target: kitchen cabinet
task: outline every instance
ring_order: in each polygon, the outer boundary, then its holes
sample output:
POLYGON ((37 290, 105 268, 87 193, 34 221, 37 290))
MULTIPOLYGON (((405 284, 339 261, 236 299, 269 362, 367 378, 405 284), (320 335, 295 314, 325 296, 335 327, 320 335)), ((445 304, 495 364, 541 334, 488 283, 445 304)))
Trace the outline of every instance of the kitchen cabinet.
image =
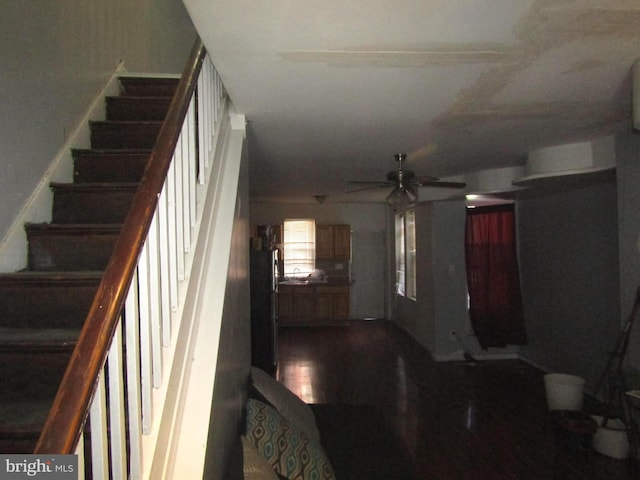
POLYGON ((278 295, 278 326, 312 326, 346 324, 350 318, 350 287, 346 285, 324 285, 303 284, 299 285, 280 285, 278 295))
POLYGON ((278 292, 278 323, 280 326, 295 325, 303 325, 312 323, 315 316, 315 287, 308 285, 298 285, 294 286, 288 285, 280 285, 278 292))
POLYGON ((313 288, 306 287, 296 291, 293 297, 293 319, 300 324, 309 324, 313 322, 315 315, 315 293, 313 288))
POLYGON ((293 287, 280 286, 277 294, 278 298, 277 303, 277 320, 279 324, 286 323, 293 317, 293 287))
POLYGON ((350 302, 349 295, 350 291, 348 286, 316 286, 316 318, 320 323, 329 322, 345 322, 349 320, 350 314, 350 302))
POLYGON ((316 259, 349 259, 351 251, 351 234, 350 225, 316 225, 316 259))

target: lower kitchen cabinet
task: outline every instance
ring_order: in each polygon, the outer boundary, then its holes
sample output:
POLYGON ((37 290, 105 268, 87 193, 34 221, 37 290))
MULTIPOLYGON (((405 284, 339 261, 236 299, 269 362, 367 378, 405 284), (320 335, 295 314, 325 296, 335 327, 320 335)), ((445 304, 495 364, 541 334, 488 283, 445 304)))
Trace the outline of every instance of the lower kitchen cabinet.
POLYGON ((313 326, 347 324, 350 318, 350 287, 346 285, 333 286, 329 285, 280 285, 278 296, 278 326, 313 326))
POLYGON ((315 295, 311 288, 305 288, 301 291, 294 292, 293 301, 293 319, 300 324, 308 324, 314 321, 315 313, 315 295))
POLYGON ((316 317, 319 322, 345 322, 349 320, 350 312, 349 286, 318 286, 316 289, 316 317))

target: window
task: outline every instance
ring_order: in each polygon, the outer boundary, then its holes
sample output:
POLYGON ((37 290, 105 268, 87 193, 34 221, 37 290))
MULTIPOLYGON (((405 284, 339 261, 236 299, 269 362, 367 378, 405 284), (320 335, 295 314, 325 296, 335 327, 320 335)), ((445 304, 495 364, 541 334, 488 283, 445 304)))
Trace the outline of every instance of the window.
POLYGON ((395 241, 396 263, 396 293, 400 295, 405 295, 405 279, 406 275, 405 268, 405 261, 406 257, 405 252, 405 242, 404 213, 400 213, 395 215, 395 241))
POLYGON ((410 210, 406 212, 397 214, 395 218, 396 274, 396 293, 412 299, 416 299, 416 247, 415 224, 415 210, 410 210))
POLYGON ((406 296, 412 299, 416 299, 416 246, 415 223, 415 210, 406 211, 405 222, 405 234, 406 270, 406 277, 405 281, 406 287, 406 296))
POLYGON ((311 219, 284 220, 284 275, 288 277, 298 277, 307 276, 315 270, 315 221, 311 219))

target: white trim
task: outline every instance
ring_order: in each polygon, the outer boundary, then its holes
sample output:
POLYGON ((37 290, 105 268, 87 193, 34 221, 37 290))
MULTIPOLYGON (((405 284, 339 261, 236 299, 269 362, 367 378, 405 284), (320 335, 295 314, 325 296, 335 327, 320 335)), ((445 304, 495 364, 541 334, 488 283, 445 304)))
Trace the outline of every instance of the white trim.
POLYGON ((226 283, 243 140, 245 134, 244 130, 229 130, 229 115, 224 115, 221 123, 216 144, 223 148, 214 147, 217 156, 209 173, 207 194, 203 202, 197 243, 191 259, 192 267, 182 311, 177 314, 182 320, 173 346, 174 352, 169 356, 174 358, 168 380, 157 393, 164 401, 158 424, 151 435, 142 441, 156 445, 152 457, 145 462, 145 478, 201 478, 203 474, 206 448, 213 395, 214 373, 216 368, 219 336, 226 283))

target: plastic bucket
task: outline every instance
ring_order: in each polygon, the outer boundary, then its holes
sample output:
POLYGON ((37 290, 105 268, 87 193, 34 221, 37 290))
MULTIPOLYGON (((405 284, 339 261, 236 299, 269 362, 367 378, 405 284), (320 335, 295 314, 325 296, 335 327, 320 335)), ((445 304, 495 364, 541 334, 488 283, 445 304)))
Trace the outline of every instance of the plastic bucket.
POLYGON ((595 450, 607 456, 617 459, 626 459, 629 454, 629 441, 625 424, 621 420, 612 418, 607 420, 605 425, 603 421, 603 417, 597 416, 592 416, 598 425, 598 428, 592 439, 592 445, 595 450))
POLYGON ((583 404, 583 395, 585 380, 577 376, 559 373, 552 373, 544 376, 545 390, 547 402, 549 410, 564 410, 581 411, 583 404))

